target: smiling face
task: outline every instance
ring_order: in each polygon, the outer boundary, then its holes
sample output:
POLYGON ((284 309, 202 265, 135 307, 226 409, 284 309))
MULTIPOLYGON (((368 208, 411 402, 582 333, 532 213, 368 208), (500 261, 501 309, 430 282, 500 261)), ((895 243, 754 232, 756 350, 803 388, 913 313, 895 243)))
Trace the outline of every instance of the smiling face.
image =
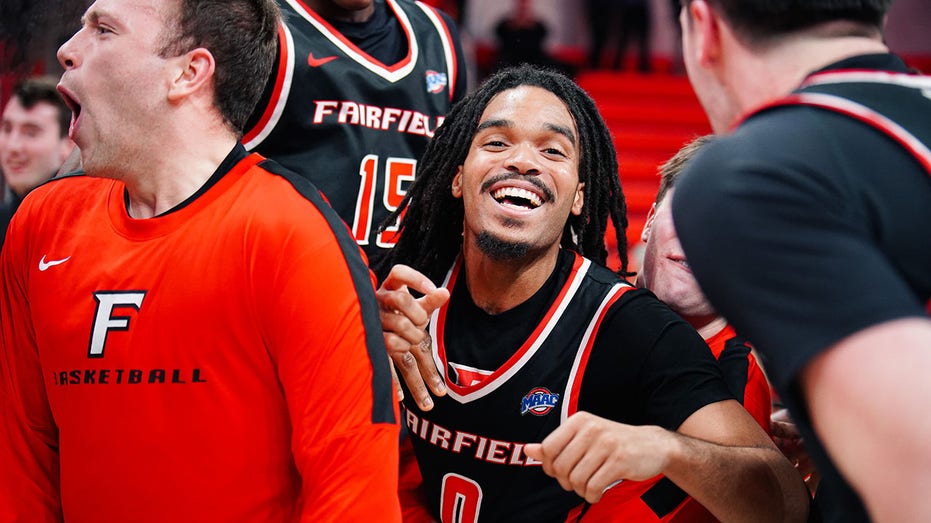
POLYGON ((7 183, 14 192, 22 196, 54 175, 72 150, 73 144, 67 136, 62 137, 59 120, 59 108, 53 104, 41 101, 26 109, 16 96, 10 98, 0 122, 0 166, 7 183))
POLYGON ((580 215, 583 204, 583 185, 579 183, 578 132, 574 121, 563 102, 548 90, 531 86, 523 86, 498 93, 485 108, 465 160, 452 182, 452 195, 464 201, 464 245, 466 249, 477 247, 487 256, 497 259, 521 258, 529 253, 537 255, 558 250, 564 227, 570 214, 580 215))
POLYGON ((58 58, 65 70, 58 88, 74 112, 70 134, 81 149, 83 164, 86 172, 106 175, 106 170, 119 169, 122 164, 137 160, 140 149, 147 146, 155 150, 158 129, 171 125, 166 95, 172 76, 172 59, 158 56, 169 24, 174 24, 173 11, 179 7, 174 0, 98 0, 85 12, 82 28, 58 50, 58 58))
POLYGON ((670 187, 663 199, 655 207, 643 231, 641 239, 645 244, 643 265, 638 280, 638 285, 651 290, 654 294, 682 316, 688 318, 694 318, 714 315, 714 310, 700 289, 696 280, 689 267, 675 230, 671 209, 671 202, 675 189, 670 187))

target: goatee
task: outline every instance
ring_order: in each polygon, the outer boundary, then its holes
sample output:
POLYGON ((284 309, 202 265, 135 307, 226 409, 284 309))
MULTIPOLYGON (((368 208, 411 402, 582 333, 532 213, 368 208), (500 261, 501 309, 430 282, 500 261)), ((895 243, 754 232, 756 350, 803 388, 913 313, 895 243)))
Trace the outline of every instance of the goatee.
POLYGON ((482 231, 477 238, 477 244, 480 250, 486 255, 495 260, 508 260, 521 258, 527 255, 531 248, 530 244, 523 242, 509 242, 493 235, 486 231, 482 231))

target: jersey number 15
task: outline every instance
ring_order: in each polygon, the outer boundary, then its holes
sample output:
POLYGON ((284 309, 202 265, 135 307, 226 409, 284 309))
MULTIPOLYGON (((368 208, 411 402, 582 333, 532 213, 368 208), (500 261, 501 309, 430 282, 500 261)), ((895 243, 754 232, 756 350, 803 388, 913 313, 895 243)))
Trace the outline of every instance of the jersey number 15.
MULTIPOLYGON (((359 245, 368 245, 373 226, 373 222, 376 218, 375 207, 375 197, 380 159, 378 155, 370 154, 363 157, 359 171, 361 181, 352 227, 353 236, 359 245)), ((388 214, 396 210, 406 194, 406 186, 415 178, 416 160, 405 158, 388 157, 385 163, 382 203, 388 214)), ((375 239, 376 245, 383 248, 391 248, 395 243, 394 237, 398 227, 397 223, 378 234, 375 239)), ((385 213, 377 216, 386 216, 385 213)))

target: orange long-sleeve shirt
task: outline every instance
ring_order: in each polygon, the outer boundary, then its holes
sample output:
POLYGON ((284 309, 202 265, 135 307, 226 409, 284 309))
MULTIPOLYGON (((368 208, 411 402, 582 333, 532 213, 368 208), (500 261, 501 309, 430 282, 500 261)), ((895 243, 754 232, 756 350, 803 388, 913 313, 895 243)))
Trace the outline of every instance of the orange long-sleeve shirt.
POLYGON ((397 493, 397 415, 371 278, 347 229, 308 182, 275 173, 281 167, 236 147, 203 191, 165 215, 137 221, 127 215, 122 182, 78 176, 54 181, 32 192, 12 221, 2 253, 0 303, 0 521, 137 522, 183 522, 400 521, 397 493))

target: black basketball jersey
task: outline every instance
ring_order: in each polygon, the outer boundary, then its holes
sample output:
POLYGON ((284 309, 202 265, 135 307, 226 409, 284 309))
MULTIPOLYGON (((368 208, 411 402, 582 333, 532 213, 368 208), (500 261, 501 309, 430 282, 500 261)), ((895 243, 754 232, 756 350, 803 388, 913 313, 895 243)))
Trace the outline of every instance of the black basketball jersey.
POLYGON ((931 116, 931 77, 883 71, 854 70, 825 71, 812 75, 792 94, 761 109, 798 104, 819 107, 841 113, 868 124, 889 136, 915 157, 931 176, 931 127, 927 124, 931 116))
MULTIPOLYGON (((448 395, 436 399, 436 408, 424 413, 411 404, 407 404, 406 421, 423 477, 427 498, 432 510, 444 521, 523 521, 532 522, 565 521, 570 512, 581 509, 585 501, 573 493, 564 491, 555 480, 546 475, 539 463, 525 455, 522 449, 527 442, 539 442, 577 410, 580 383, 603 315, 631 286, 606 269, 575 254, 571 271, 539 325, 511 358, 478 384, 460 385, 447 378, 448 395)), ((443 338, 448 304, 435 312, 431 321, 434 358, 441 372, 448 372, 446 345, 456 341, 443 338)), ((452 290, 459 275, 460 261, 450 272, 444 285, 452 290)))
POLYGON ((453 102, 465 94, 454 91, 460 74, 455 43, 445 18, 433 8, 410 0, 386 0, 388 10, 395 17, 408 41, 407 55, 392 65, 382 63, 352 43, 301 0, 279 0, 286 22, 279 30, 279 57, 269 102, 242 139, 247 148, 275 160, 312 181, 351 228, 356 241, 370 254, 394 244, 392 231, 376 235, 377 226, 398 206, 415 174, 417 160, 453 102))

